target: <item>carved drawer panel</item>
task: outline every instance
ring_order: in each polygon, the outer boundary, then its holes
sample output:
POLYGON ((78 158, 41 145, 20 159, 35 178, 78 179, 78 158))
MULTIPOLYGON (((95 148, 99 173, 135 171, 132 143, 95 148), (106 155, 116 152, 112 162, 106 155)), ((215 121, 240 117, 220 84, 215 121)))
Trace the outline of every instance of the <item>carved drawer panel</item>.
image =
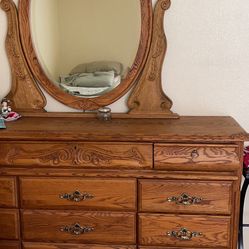
POLYGON ((136 246, 128 246, 102 245, 88 245, 70 244, 61 244, 43 243, 23 243, 23 249, 73 249, 71 248, 76 249, 136 249, 136 246))
POLYGON ((20 249, 20 247, 19 242, 11 241, 0 241, 0 249, 20 249))
POLYGON ((109 179, 87 178, 31 178, 20 178, 21 194, 21 205, 25 208, 45 208, 47 209, 52 208, 61 209, 66 208, 75 209, 80 208, 96 210, 96 209, 107 210, 117 210, 132 211, 136 210, 136 179, 109 179))
POLYGON ((161 180, 140 180, 139 183, 139 207, 140 211, 149 212, 171 212, 198 213, 221 214, 230 214, 232 206, 232 182, 228 181, 191 181, 185 180, 181 181, 161 180))
POLYGON ((82 243, 98 243, 129 244, 135 244, 135 214, 131 213, 123 213, 117 212, 113 213, 109 212, 95 212, 73 211, 53 211, 49 210, 45 211, 30 211, 25 210, 23 213, 23 237, 25 241, 45 241, 61 242, 65 241, 75 243, 73 242, 82 243))
POLYGON ((14 177, 0 177, 0 207, 17 207, 16 185, 16 181, 14 177))
POLYGON ((240 161, 238 155, 238 146, 234 145, 198 145, 190 144, 192 145, 170 144, 156 144, 154 148, 155 159, 154 160, 154 166, 156 169, 177 170, 201 170, 210 171, 214 170, 219 171, 232 171, 240 167, 240 161))
POLYGON ((33 166, 31 165, 40 166, 65 167, 69 166, 91 168, 152 168, 152 144, 142 144, 136 143, 132 144, 124 143, 5 143, 0 144, 0 149, 2 153, 2 157, 0 159, 0 165, 33 166))
POLYGON ((10 240, 14 240, 19 238, 19 217, 18 212, 17 210, 5 209, 0 209, 0 239, 10 240))
POLYGON ((203 216, 185 215, 141 214, 139 220, 139 225, 140 229, 139 236, 139 240, 141 245, 155 246, 164 246, 168 248, 168 246, 177 247, 181 248, 184 247, 194 248, 199 247, 208 247, 217 248, 222 247, 227 248, 230 244, 230 217, 220 216, 203 216))

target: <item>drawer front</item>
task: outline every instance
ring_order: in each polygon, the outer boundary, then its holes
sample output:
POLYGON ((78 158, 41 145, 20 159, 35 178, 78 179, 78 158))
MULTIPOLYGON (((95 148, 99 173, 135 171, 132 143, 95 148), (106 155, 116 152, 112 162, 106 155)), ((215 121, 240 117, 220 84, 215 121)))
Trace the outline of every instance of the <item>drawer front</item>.
POLYGON ((180 181, 162 180, 139 180, 139 207, 140 211, 147 212, 180 212, 189 213, 230 214, 232 205, 232 182, 220 181, 221 182, 213 181, 190 181, 184 180, 180 181))
POLYGON ((48 243, 23 243, 23 249, 73 249, 71 248, 76 249, 136 249, 136 246, 125 246, 105 245, 88 245, 70 244, 56 244, 48 243))
POLYGON ((156 169, 179 170, 201 170, 210 171, 214 170, 221 171, 232 171, 240 167, 240 162, 237 153, 238 147, 234 145, 229 146, 217 145, 188 145, 160 144, 156 144, 154 148, 155 158, 154 166, 156 169))
POLYGON ((69 167, 100 168, 152 168, 152 144, 142 144, 136 143, 132 144, 124 143, 78 143, 76 144, 66 143, 6 143, 0 143, 0 149, 3 155, 0 159, 0 165, 35 166, 69 167))
POLYGON ((122 213, 98 212, 60 211, 29 211, 23 211, 23 238, 27 241, 48 241, 61 242, 65 241, 69 242, 96 243, 131 244, 135 244, 135 215, 132 213, 122 213))
POLYGON ((0 241, 0 249, 20 249, 20 246, 18 242, 10 241, 0 241))
POLYGON ((17 194, 16 185, 16 181, 14 177, 0 177, 0 197, 1 195, 0 202, 0 207, 17 207, 17 199, 16 192, 17 194))
POLYGON ((25 208, 55 208, 63 209, 67 208, 71 209, 75 209, 84 207, 84 209, 121 210, 132 211, 136 209, 136 180, 132 179, 111 179, 81 178, 20 178, 21 194, 21 205, 25 208))
POLYGON ((224 247, 226 248, 230 246, 230 217, 214 216, 204 216, 182 215, 160 215, 154 214, 148 215, 149 214, 144 214, 140 215, 139 222, 140 229, 139 240, 141 245, 156 246, 162 246, 187 247, 191 248, 196 247, 211 247, 215 248, 224 247))
POLYGON ((1 230, 0 235, 0 239, 13 240, 18 239, 19 237, 19 218, 18 211, 16 210, 0 209, 0 226, 1 230))

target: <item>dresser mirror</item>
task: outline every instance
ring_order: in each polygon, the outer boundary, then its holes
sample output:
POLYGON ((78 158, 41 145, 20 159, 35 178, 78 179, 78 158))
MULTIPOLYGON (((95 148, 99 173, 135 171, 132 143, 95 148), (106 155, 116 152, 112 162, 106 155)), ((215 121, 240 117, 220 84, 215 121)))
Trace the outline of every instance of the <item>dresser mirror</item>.
POLYGON ((32 41, 39 63, 43 71, 53 84, 65 92, 78 97, 91 98, 101 96, 113 90, 125 80, 134 63, 139 46, 141 31, 141 6, 140 1, 128 0, 107 0, 103 1, 95 0, 32 0, 30 3, 30 22, 32 41))
POLYGON ((172 102, 162 90, 161 73, 167 46, 166 37, 164 31, 164 13, 170 6, 170 0, 158 0, 154 7, 151 0, 49 0, 18 0, 18 9, 13 0, 1 0, 0 4, 2 9, 6 12, 8 20, 8 34, 6 40, 7 54, 12 68, 12 85, 10 93, 6 97, 11 100, 14 108, 23 114, 30 113, 45 113, 46 99, 41 88, 57 100, 70 107, 84 111, 93 111, 109 105, 119 99, 132 88, 127 101, 129 115, 136 118, 144 117, 177 118, 178 116, 171 112, 172 102))

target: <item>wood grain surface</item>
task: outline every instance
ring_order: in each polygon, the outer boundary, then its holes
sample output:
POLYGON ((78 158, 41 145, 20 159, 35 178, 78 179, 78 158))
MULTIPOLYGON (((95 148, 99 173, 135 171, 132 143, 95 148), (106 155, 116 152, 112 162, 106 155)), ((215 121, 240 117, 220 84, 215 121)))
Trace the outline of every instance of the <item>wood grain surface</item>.
POLYGON ((136 211, 136 179, 107 179, 85 178, 32 178, 20 178, 21 196, 21 206, 24 208, 67 209, 101 210, 113 210, 136 211), (90 194, 92 198, 77 202, 59 198, 61 194, 73 194, 75 191, 79 191, 83 194, 84 193, 90 194))
POLYGON ((175 246, 180 248, 184 247, 188 247, 192 248, 197 247, 209 247, 216 248, 221 247, 228 248, 230 245, 231 236, 230 238, 230 222, 231 218, 224 216, 209 216, 173 215, 161 214, 163 215, 153 214, 140 214, 139 217, 139 240, 141 245, 160 246, 175 246), (199 237, 194 237, 189 240, 180 240, 176 238, 168 236, 167 233, 173 231, 178 231, 182 228, 185 228, 192 232, 199 232, 203 235, 199 237))
POLYGON ((16 183, 16 179, 13 177, 0 177, 0 207, 17 207, 17 194, 16 183))
POLYGON ((230 117, 196 117, 186 116, 176 120, 158 119, 128 119, 114 118, 109 122, 102 122, 97 120, 97 118, 84 118, 84 114, 74 118, 63 116, 57 117, 53 116, 45 117, 24 117, 16 122, 7 122, 7 129, 0 130, 0 141, 12 140, 31 141, 41 140, 46 141, 119 141, 134 141, 139 142, 143 141, 158 142, 174 142, 178 143, 183 142, 198 143, 196 142, 217 143, 226 143, 238 141, 243 141, 249 138, 248 134, 241 128, 235 120, 230 117))
POLYGON ((107 245, 93 245, 87 244, 89 245, 75 244, 61 244, 43 243, 33 243, 27 242, 23 243, 23 249, 136 249, 136 246, 131 246, 107 245))
POLYGON ((35 210, 25 210, 22 212, 23 228, 23 239, 26 241, 64 242, 62 241, 70 242, 84 243, 111 244, 135 244, 136 233, 135 220, 135 214, 131 213, 109 212, 95 212, 73 211, 53 211, 49 210, 45 211, 35 210), (60 231, 61 227, 75 225, 73 224, 78 223, 82 226, 94 227, 94 231, 77 236, 72 234, 60 231))
POLYGON ((213 145, 207 144, 203 145, 195 144, 189 144, 185 145, 179 144, 155 144, 154 148, 155 162, 155 169, 177 170, 200 170, 207 171, 211 170, 224 171, 233 170, 240 167, 240 160, 238 154, 238 146, 234 145, 213 145))
POLYGON ((10 209, 0 209, 0 226, 1 230, 0 235, 0 239, 9 240, 15 240, 19 239, 19 214, 18 210, 10 209))
POLYGON ((233 183, 229 181, 192 181, 184 180, 180 181, 154 180, 139 180, 139 210, 142 212, 150 212, 183 213, 192 213, 215 214, 231 214, 232 203, 233 199, 233 183), (195 203, 191 205, 187 205, 179 204, 173 201, 169 202, 167 198, 175 197, 179 197, 183 194, 186 194, 192 197, 202 198, 201 199, 200 203, 195 203))
POLYGON ((19 242, 13 241, 0 241, 0 249, 20 249, 20 245, 19 242))
POLYGON ((66 167, 102 168, 152 168, 152 144, 120 143, 14 143, 16 144, 8 143, 0 143, 0 149, 3 153, 0 159, 0 165, 34 166, 32 165, 41 166, 66 167))

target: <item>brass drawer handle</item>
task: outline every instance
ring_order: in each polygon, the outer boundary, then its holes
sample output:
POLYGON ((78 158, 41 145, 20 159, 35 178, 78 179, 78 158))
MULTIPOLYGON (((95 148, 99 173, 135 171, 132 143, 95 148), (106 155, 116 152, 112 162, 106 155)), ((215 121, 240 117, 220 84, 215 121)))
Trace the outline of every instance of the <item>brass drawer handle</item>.
POLYGON ((79 191, 75 191, 74 193, 68 194, 67 193, 59 195, 60 199, 63 199, 71 201, 78 202, 87 200, 95 198, 94 197, 94 196, 88 193, 82 193, 79 191))
POLYGON ((173 231, 167 232, 167 235, 171 237, 173 237, 179 240, 190 240, 195 237, 201 237, 203 234, 200 232, 192 232, 185 228, 182 228, 178 231, 173 231))
POLYGON ((79 235, 87 233, 94 231, 94 228, 93 227, 89 227, 85 226, 83 227, 78 223, 76 223, 70 226, 64 226, 60 228, 60 231, 63 232, 69 233, 73 235, 79 235))
POLYGON ((170 197, 166 200, 169 202, 174 202, 179 205, 188 205, 199 204, 201 203, 203 199, 199 197, 197 197, 191 196, 185 193, 182 193, 181 195, 177 197, 173 196, 174 197, 170 197))
POLYGON ((191 154, 191 158, 194 159, 199 157, 199 154, 197 150, 196 149, 192 151, 191 154))

